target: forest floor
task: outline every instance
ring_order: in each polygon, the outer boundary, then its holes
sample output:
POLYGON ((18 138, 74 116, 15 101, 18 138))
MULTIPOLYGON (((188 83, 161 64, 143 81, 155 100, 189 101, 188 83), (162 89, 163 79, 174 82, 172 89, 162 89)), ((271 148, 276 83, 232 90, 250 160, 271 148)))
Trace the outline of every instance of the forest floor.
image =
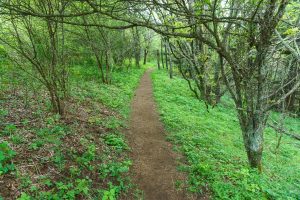
POLYGON ((180 188, 178 183, 185 181, 186 178, 184 174, 176 170, 177 162, 180 162, 180 156, 172 150, 172 144, 166 141, 165 137, 166 135, 163 125, 160 121, 158 112, 157 112, 153 96, 152 85, 150 74, 152 70, 148 70, 142 78, 132 103, 131 124, 127 135, 129 142, 129 144, 132 148, 132 154, 133 164, 132 169, 134 181, 144 193, 144 198, 148 200, 187 199, 187 195, 183 188, 180 188))
POLYGON ((38 81, 31 81, 20 71, 17 79, 11 78, 10 64, 0 64, 0 200, 16 199, 20 200, 31 199, 63 199, 67 200, 82 199, 98 199, 107 200, 127 198, 129 191, 135 192, 129 176, 129 169, 132 163, 128 155, 129 149, 122 131, 127 125, 132 98, 145 69, 116 69, 113 73, 112 84, 102 84, 99 79, 99 73, 97 67, 86 65, 70 66, 70 87, 69 96, 65 103, 66 111, 64 118, 52 113, 47 93, 38 81), (34 89, 28 91, 30 87, 34 89))

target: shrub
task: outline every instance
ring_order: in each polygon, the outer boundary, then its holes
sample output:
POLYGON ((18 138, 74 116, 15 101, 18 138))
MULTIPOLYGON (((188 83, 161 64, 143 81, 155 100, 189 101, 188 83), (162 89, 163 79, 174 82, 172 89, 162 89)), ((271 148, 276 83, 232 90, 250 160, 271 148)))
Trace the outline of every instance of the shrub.
POLYGON ((3 141, 5 142, 0 142, 0 175, 5 174, 15 169, 14 165, 11 161, 12 159, 16 154, 16 152, 11 149, 8 143, 8 142, 3 141))

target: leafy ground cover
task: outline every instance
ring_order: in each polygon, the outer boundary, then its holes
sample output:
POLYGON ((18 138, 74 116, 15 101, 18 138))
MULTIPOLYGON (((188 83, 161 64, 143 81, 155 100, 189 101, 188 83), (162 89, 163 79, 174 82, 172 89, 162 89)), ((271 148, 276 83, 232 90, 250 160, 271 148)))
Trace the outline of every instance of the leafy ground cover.
POLYGON ((1 75, 0 102, 0 199, 59 199, 115 199, 126 195, 126 193, 132 186, 127 173, 132 162, 127 155, 128 146, 121 131, 126 125, 126 121, 130 111, 130 102, 144 69, 116 69, 113 73, 112 85, 101 84, 96 67, 84 66, 73 66, 70 71, 70 95, 66 103, 67 111, 66 115, 63 119, 58 115, 50 114, 50 104, 45 97, 42 86, 20 71, 10 71, 9 65, 1 63, 0 68, 1 75), (28 87, 32 88, 29 92, 28 87))
MULTIPOLYGON (((174 144, 174 148, 184 154, 186 158, 186 163, 178 168, 189 173, 187 186, 191 192, 200 194, 208 189, 210 190, 214 199, 300 199, 300 142, 296 140, 284 135, 281 141, 279 148, 276 150, 279 134, 269 127, 265 132, 265 142, 263 158, 263 174, 260 174, 256 171, 250 169, 247 164, 247 159, 242 140, 242 137, 235 111, 232 102, 226 97, 222 98, 222 102, 218 107, 207 109, 203 102, 196 99, 190 91, 185 80, 176 77, 170 80, 167 74, 163 71, 155 71, 152 76, 154 87, 154 94, 158 105, 161 118, 165 125, 169 133, 168 138, 174 144)), ((295 118, 286 117, 286 129, 296 132, 299 131, 300 120, 295 118)), ((271 115, 278 118, 278 114, 274 113, 271 115)))

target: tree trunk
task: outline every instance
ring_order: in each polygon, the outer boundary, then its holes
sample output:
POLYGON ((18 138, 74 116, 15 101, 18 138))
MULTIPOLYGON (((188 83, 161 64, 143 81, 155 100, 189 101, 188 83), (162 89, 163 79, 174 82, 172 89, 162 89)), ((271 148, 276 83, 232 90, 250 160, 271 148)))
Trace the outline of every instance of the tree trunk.
POLYGON ((106 68, 105 81, 106 84, 109 84, 109 80, 108 76, 109 70, 109 62, 108 58, 109 60, 108 56, 108 52, 106 52, 105 57, 106 68))
POLYGON ((102 62, 103 58, 101 57, 103 56, 102 53, 99 59, 99 57, 96 53, 95 55, 98 67, 100 71, 100 75, 101 77, 102 83, 105 83, 105 79, 103 69, 102 62))
POLYGON ((135 53, 134 51, 135 57, 135 63, 136 67, 140 68, 138 67, 140 67, 141 47, 140 40, 140 36, 137 26, 135 29, 134 39, 135 47, 135 53))
POLYGON ((169 73, 171 80, 173 77, 173 67, 171 59, 170 58, 169 64, 170 62, 169 73))
POLYGON ((157 51, 157 64, 159 71, 160 69, 160 53, 158 49, 157 51))
POLYGON ((147 63, 147 59, 148 51, 147 49, 144 49, 144 60, 143 64, 145 65, 147 63))
POLYGON ((246 151, 249 163, 251 168, 255 168, 258 169, 261 173, 262 169, 262 162, 263 142, 263 134, 265 127, 265 120, 262 120, 262 118, 257 116, 256 114, 248 120, 248 126, 243 126, 242 124, 242 129, 244 144, 246 151))
POLYGON ((64 104, 63 99, 60 98, 58 93, 56 92, 57 93, 56 96, 56 100, 58 115, 59 113, 61 117, 64 117, 64 104))
POLYGON ((136 52, 135 57, 135 63, 136 67, 140 68, 140 56, 138 52, 136 52))
POLYGON ((63 98, 59 97, 58 91, 55 88, 55 87, 49 84, 48 83, 47 88, 49 92, 51 104, 53 111, 53 112, 58 114, 63 117, 64 115, 64 105, 63 98))
POLYGON ((219 63, 215 65, 214 79, 215 89, 214 87, 215 99, 215 104, 219 104, 220 102, 221 97, 220 80, 220 70, 223 65, 224 61, 223 63, 223 59, 220 55, 219 57, 219 63))
POLYGON ((164 60, 163 47, 163 39, 161 39, 161 57, 162 67, 164 70, 164 60))
MULTIPOLYGON (((172 80, 173 77, 173 68, 171 56, 169 56, 169 75, 172 80)), ((170 48, 168 44, 167 51, 169 55, 170 52, 170 48)))
POLYGON ((166 42, 164 42, 165 54, 166 70, 167 69, 168 71, 168 52, 166 42))

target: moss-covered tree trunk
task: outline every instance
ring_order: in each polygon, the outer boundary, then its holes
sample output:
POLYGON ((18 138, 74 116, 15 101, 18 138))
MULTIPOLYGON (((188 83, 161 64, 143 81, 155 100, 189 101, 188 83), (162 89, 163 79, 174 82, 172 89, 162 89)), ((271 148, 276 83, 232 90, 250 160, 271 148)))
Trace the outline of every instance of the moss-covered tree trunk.
POLYGON ((263 138, 263 132, 265 128, 265 123, 262 121, 254 117, 250 119, 249 120, 248 125, 244 127, 242 127, 242 129, 244 144, 248 159, 250 167, 255 168, 257 168, 261 173, 262 169, 262 161, 263 143, 264 139, 263 138))

